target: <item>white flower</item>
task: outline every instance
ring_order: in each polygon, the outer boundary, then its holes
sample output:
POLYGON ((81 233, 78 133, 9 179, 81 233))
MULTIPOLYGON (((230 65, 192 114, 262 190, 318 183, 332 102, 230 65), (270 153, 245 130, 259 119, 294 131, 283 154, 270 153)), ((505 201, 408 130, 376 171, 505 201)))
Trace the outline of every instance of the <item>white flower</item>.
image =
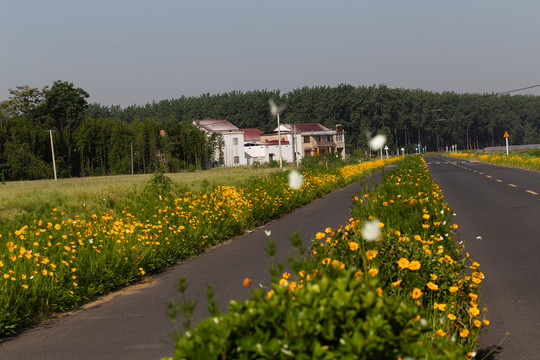
POLYGON ((269 99, 270 111, 272 115, 272 116, 276 116, 277 114, 282 112, 286 107, 286 105, 282 105, 278 107, 274 101, 272 100, 274 99, 269 99))
POLYGON ((93 239, 92 237, 89 241, 90 244, 93 244, 93 239))
POLYGON ((303 183, 303 179, 301 174, 296 170, 292 170, 288 175, 288 183, 290 188, 294 190, 299 190, 303 183))
POLYGON ((477 240, 482 240, 482 237, 481 236, 477 236, 477 240))
POLYGON ((270 236, 271 234, 271 230, 264 230, 266 236, 270 236))
POLYGON ((374 151, 377 151, 382 149, 386 141, 386 136, 381 134, 377 135, 368 142, 369 147, 374 151))
POLYGON ((380 236, 380 231, 379 220, 375 219, 374 220, 365 222, 362 228, 361 233, 365 241, 373 241, 377 240, 380 236))

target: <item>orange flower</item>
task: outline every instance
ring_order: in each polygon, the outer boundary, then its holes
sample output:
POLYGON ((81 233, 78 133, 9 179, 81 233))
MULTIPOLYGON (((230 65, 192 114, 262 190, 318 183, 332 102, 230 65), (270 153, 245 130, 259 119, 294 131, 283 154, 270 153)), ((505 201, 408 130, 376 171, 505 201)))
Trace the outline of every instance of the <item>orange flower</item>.
POLYGON ((419 288, 414 288, 411 294, 411 296, 413 299, 417 299, 421 297, 423 293, 422 292, 419 288))
POLYGON ((247 278, 246 277, 243 281, 243 286, 245 287, 249 287, 251 284, 251 279, 247 278))
POLYGON ((349 248, 351 251, 355 251, 357 250, 359 246, 358 243, 354 242, 349 242, 348 244, 349 248))
POLYGON ((377 250, 369 250, 367 251, 366 252, 366 256, 368 260, 372 260, 373 259, 377 256, 378 252, 377 250))
POLYGON ((411 270, 419 270, 421 266, 420 262, 415 260, 410 262, 408 268, 411 270))
POLYGON ((438 285, 437 285, 430 281, 426 284, 429 289, 435 291, 437 291, 439 289, 438 285))
POLYGON ((404 258, 401 258, 398 262, 398 266, 402 269, 407 269, 409 267, 409 263, 408 259, 404 258))

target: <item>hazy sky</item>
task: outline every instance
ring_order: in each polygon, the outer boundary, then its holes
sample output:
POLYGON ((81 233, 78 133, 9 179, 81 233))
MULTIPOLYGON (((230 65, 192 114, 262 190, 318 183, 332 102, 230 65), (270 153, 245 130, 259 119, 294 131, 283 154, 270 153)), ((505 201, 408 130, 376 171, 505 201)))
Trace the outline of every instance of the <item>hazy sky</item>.
MULTIPOLYGON (((385 84, 389 87, 476 93, 500 92, 540 84, 540 0, 454 0, 450 1, 380 0, 363 1, 345 0, 154 0, 91 0, 0 0, 0 101, 9 98, 8 89, 22 84, 40 88, 57 80, 70 81, 90 94, 88 101, 108 105, 140 105, 157 100, 221 93, 235 90, 244 91, 262 89, 288 91, 306 86, 335 86, 341 83, 357 86, 385 84)), ((540 95, 540 87, 515 93, 540 95)))

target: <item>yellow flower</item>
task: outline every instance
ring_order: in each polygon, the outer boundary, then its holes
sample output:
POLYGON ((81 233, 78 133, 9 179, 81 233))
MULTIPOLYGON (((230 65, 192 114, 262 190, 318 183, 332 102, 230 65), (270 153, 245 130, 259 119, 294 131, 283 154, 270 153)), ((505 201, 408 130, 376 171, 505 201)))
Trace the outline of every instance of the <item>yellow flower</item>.
POLYGON ((489 325, 490 321, 489 323, 489 320, 485 319, 483 321, 484 325, 487 325, 485 326, 489 325))
POLYGON ((447 336, 446 335, 446 331, 445 333, 442 329, 438 329, 437 331, 436 329, 436 335, 440 336, 441 337, 447 336))
POLYGON ((348 244, 349 248, 351 251, 355 251, 357 250, 359 246, 358 243, 354 242, 349 242, 348 244))
POLYGON ((402 281, 403 280, 398 280, 392 283, 392 287, 396 287, 400 285, 402 281))
POLYGON ((439 289, 438 285, 437 285, 430 281, 426 284, 429 289, 435 291, 437 291, 439 289))
POLYGON ((453 293, 458 291, 459 289, 459 287, 457 286, 450 286, 449 288, 449 292, 453 293))
POLYGON ((267 294, 267 298, 270 299, 272 296, 274 292, 274 290, 272 289, 270 290, 269 290, 267 294))
POLYGON ((408 259, 404 258, 401 258, 398 262, 398 266, 402 269, 407 269, 409 267, 409 263, 408 259))
POLYGON ((446 304, 442 304, 434 303, 434 309, 437 309, 444 312, 445 311, 447 306, 446 304))
POLYGON ((417 299, 421 297, 423 293, 422 292, 419 288, 414 288, 411 294, 411 296, 413 299, 417 299))
POLYGON ((331 233, 332 232, 332 228, 331 227, 327 227, 325 230, 326 233, 331 233))
POLYGON ((472 317, 476 316, 480 314, 480 310, 476 307, 471 307, 470 309, 469 307, 469 312, 472 317))
POLYGON ((289 279, 291 275, 290 273, 286 272, 284 272, 282 276, 284 279, 289 279))
POLYGON ((372 269, 368 270, 368 273, 372 276, 376 276, 379 272, 377 268, 370 268, 372 269))
POLYGON ((457 317, 456 316, 452 314, 448 314, 447 317, 449 319, 452 321, 456 320, 457 317))
POLYGON ((481 321, 476 319, 475 321, 474 319, 474 324, 476 327, 480 327, 482 325, 481 321))
POLYGON ((319 240, 325 237, 326 236, 325 233, 321 232, 318 232, 316 235, 316 239, 319 240))
POLYGON ((429 220, 430 216, 429 214, 424 214, 423 217, 423 219, 428 220, 429 220))
POLYGON ((75 282, 73 282, 73 286, 76 287, 79 285, 75 282))
POLYGON ((333 260, 332 262, 332 266, 339 269, 340 270, 342 270, 345 266, 345 264, 337 260, 333 260))
POLYGON ((362 279, 363 273, 362 271, 357 271, 354 276, 356 280, 360 281, 362 279))
POLYGON ((470 332, 466 329, 462 329, 464 330, 461 330, 459 334, 460 336, 460 337, 464 338, 468 337, 469 333, 470 332))
POLYGON ((326 265, 330 264, 331 260, 330 258, 326 258, 322 260, 322 264, 325 265, 326 265))
POLYGON ((378 289, 377 287, 377 293, 379 297, 381 297, 383 293, 383 289, 379 287, 378 289))
POLYGON ((29 288, 28 287, 28 285, 24 284, 21 286, 25 289, 29 288))
POLYGON ((366 252, 366 256, 368 260, 372 260, 373 259, 377 256, 378 252, 377 250, 369 250, 366 252))
POLYGON ((435 281, 436 279, 437 281, 438 276, 435 274, 430 274, 430 278, 435 281))
POLYGON ((282 278, 282 279, 279 280, 279 285, 288 285, 288 281, 287 280, 282 278))
POLYGON ((409 263, 409 267, 407 267, 411 270, 419 270, 421 266, 420 262, 415 260, 409 263))
POLYGON ((61 229, 61 225, 59 224, 55 224, 54 227, 56 230, 60 230, 61 229))

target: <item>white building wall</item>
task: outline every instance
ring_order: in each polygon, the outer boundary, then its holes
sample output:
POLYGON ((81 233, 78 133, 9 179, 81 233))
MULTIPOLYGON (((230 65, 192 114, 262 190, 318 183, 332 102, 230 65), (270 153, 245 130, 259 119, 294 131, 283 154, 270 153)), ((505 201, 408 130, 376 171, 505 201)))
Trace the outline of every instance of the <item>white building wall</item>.
POLYGON ((247 165, 247 160, 245 156, 244 143, 244 132, 222 132, 224 143, 223 151, 224 157, 224 166, 234 166, 247 165))

